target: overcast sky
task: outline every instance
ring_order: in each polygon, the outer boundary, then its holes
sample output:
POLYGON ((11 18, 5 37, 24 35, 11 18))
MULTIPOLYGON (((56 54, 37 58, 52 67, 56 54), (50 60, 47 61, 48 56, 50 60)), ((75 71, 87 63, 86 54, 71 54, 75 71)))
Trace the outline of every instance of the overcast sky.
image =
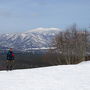
POLYGON ((34 28, 43 27, 48 27, 61 28, 65 28, 70 25, 74 23, 78 24, 78 26, 83 27, 84 27, 88 28, 90 24, 90 0, 0 0, 0 31, 1 33, 14 32, 23 32, 34 28))

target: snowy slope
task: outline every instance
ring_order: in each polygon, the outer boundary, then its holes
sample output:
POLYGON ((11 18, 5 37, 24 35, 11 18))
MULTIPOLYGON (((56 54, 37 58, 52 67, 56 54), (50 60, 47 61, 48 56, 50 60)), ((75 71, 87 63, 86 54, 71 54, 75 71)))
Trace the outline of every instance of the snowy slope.
POLYGON ((0 90, 90 90, 90 61, 86 62, 85 62, 75 65, 67 65, 55 66, 43 68, 32 69, 22 70, 8 71, 10 72, 5 71, 1 71, 0 74, 0 90))
POLYGON ((57 34, 62 30, 58 28, 35 28, 37 29, 33 29, 26 32, 20 33, 12 33, 4 34, 0 34, 0 46, 10 48, 11 47, 15 49, 22 50, 27 50, 31 48, 39 48, 46 47, 50 47, 52 39, 54 38, 56 34, 57 34))

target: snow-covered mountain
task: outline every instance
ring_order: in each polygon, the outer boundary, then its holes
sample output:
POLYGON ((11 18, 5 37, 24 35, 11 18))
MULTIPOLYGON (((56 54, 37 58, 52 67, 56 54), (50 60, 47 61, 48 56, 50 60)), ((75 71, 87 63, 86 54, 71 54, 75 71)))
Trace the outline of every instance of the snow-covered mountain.
POLYGON ((0 34, 0 47, 6 48, 10 48, 11 47, 17 50, 27 50, 31 48, 36 48, 49 47, 51 42, 55 35, 59 33, 61 30, 62 29, 56 28, 35 28, 37 29, 33 29, 26 32, 20 33, 12 33, 4 34, 0 34))

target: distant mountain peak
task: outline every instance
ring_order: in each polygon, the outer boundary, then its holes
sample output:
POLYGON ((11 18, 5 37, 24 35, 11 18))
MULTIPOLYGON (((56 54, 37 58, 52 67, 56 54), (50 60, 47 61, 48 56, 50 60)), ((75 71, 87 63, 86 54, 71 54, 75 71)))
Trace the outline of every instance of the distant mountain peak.
POLYGON ((23 51, 28 50, 30 50, 30 48, 39 48, 46 47, 44 48, 51 47, 51 44, 52 40, 55 36, 57 34, 61 31, 62 31, 62 29, 56 28, 44 28, 40 27, 40 28, 33 29, 26 32, 20 33, 13 33, 9 34, 8 32, 8 34, 4 34, 0 35, 0 47, 3 48, 1 47, 6 48, 10 48, 11 47, 17 50, 23 51))
POLYGON ((33 30, 29 30, 25 33, 34 32, 39 32, 52 31, 61 31, 63 29, 57 28, 48 28, 38 27, 40 28, 31 29, 33 30))

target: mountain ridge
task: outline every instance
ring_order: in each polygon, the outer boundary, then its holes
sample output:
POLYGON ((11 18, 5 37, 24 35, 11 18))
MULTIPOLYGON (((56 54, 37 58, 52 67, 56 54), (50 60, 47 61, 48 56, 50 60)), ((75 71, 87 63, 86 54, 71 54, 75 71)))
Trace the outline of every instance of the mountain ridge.
POLYGON ((2 46, 6 48, 6 47, 9 48, 13 48, 17 50, 24 50, 22 51, 27 50, 31 48, 39 48, 46 47, 44 48, 50 47, 51 42, 52 40, 55 36, 57 34, 61 31, 62 31, 62 29, 56 28, 35 28, 37 29, 33 29, 25 32, 19 33, 13 33, 9 34, 11 33, 4 34, 0 34, 0 44, 1 48, 2 46))

